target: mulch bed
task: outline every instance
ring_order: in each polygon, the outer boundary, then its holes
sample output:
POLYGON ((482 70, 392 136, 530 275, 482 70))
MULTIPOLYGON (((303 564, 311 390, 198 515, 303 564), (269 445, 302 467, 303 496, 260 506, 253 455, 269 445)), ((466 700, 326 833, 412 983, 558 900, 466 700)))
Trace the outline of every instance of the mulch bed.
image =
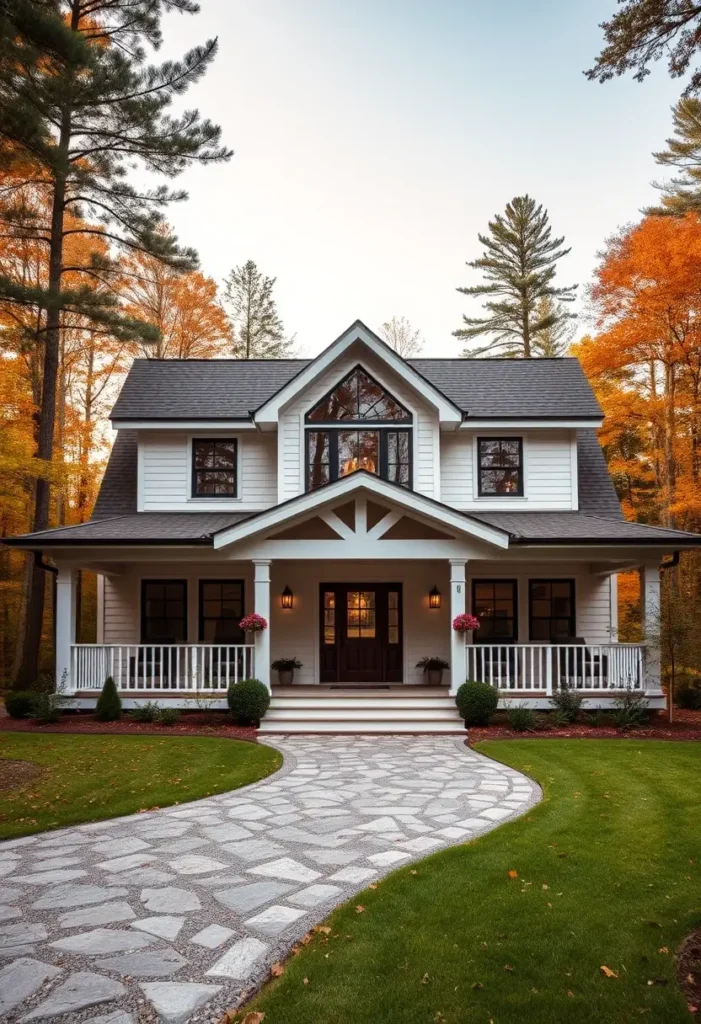
POLYGON ((51 725, 40 725, 30 719, 14 719, 9 717, 4 708, 0 712, 0 731, 15 732, 31 732, 67 734, 146 735, 163 735, 229 738, 257 742, 257 732, 256 728, 236 726, 227 712, 184 712, 175 726, 168 726, 132 721, 127 714, 118 722, 98 722, 90 711, 64 713, 58 723, 51 725))
POLYGON ((678 982, 686 999, 689 1011, 696 1016, 701 1008, 701 930, 697 930, 689 935, 683 942, 677 958, 677 974, 678 982))
POLYGON ((0 791, 4 791, 19 787, 30 781, 43 771, 38 765, 26 761, 20 760, 1 759, 0 762, 0 791))
POLYGON ((579 738, 586 739, 643 739, 701 741, 701 711, 674 710, 674 722, 668 723, 667 712, 651 712, 648 725, 625 733, 611 726, 592 726, 585 721, 558 728, 545 728, 532 732, 517 732, 509 728, 505 715, 497 714, 492 724, 487 727, 471 727, 468 732, 468 740, 471 745, 484 740, 505 739, 579 738))

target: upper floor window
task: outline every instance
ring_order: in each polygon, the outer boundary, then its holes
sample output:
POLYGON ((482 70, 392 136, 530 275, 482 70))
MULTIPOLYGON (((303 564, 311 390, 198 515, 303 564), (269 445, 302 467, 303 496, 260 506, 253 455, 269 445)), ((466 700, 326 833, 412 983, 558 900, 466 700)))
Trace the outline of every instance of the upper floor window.
POLYGON ((364 470, 406 487, 411 487, 411 431, 407 429, 330 429, 306 431, 307 465, 307 491, 360 470, 364 470))
POLYGON ((523 447, 521 438, 478 438, 478 496, 523 496, 523 447))
POLYGON ((306 418, 308 422, 359 421, 395 422, 399 421, 410 422, 412 418, 411 413, 378 383, 359 367, 355 369, 307 413, 306 418))
POLYGON ((192 439, 192 497, 237 497, 237 441, 233 439, 192 439))

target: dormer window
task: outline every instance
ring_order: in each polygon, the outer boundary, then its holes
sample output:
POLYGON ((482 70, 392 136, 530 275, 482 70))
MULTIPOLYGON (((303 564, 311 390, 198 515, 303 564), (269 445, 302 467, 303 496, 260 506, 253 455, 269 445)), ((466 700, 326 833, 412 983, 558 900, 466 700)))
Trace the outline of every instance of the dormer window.
POLYGON ((204 498, 237 497, 237 440, 230 439, 192 439, 192 496, 204 498))
POLYGON ((401 403, 360 367, 356 368, 307 413, 306 448, 307 461, 306 488, 311 490, 359 470, 364 470, 405 487, 411 487, 411 431, 412 415, 401 403), (343 426, 331 426, 341 421, 343 426))
POLYGON ((478 466, 479 496, 510 497, 523 496, 523 447, 521 438, 512 438, 484 437, 478 439, 478 466))

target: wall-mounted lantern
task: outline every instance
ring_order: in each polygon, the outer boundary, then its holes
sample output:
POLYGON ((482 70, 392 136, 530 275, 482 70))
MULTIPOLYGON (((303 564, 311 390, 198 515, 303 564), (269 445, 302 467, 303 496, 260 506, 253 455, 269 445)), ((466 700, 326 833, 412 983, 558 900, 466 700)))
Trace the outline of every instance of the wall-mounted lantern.
POLYGON ((440 592, 435 585, 429 594, 429 609, 439 609, 441 606, 441 596, 440 592))
POLYGON ((291 609, 293 606, 293 593, 291 589, 286 585, 281 595, 281 607, 284 609, 291 609))

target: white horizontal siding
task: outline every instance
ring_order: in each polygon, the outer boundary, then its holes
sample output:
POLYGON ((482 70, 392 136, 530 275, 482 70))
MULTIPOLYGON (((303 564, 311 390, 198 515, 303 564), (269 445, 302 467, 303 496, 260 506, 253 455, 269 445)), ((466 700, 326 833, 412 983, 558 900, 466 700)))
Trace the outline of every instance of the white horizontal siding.
POLYGON ((417 395, 404 379, 364 349, 360 351, 351 349, 340 359, 290 403, 280 414, 278 440, 278 457, 280 461, 278 502, 282 502, 305 492, 305 460, 304 415, 358 364, 362 366, 414 414, 413 435, 414 489, 430 497, 437 497, 437 475, 435 471, 438 449, 437 413, 424 399, 417 395))
MULTIPOLYGON (((237 437, 239 456, 238 466, 239 474, 238 486, 239 494, 236 499, 204 499, 191 497, 191 435, 185 432, 149 431, 140 433, 139 440, 140 456, 140 511, 204 511, 259 510, 275 504, 277 499, 276 440, 273 434, 246 433, 239 435, 224 433, 216 436, 237 437)), ((214 436, 210 430, 206 436, 214 436)))
POLYGON ((573 485, 576 463, 573 453, 573 438, 570 430, 496 431, 493 435, 523 438, 524 475, 524 497, 479 497, 476 475, 477 467, 477 436, 485 436, 489 432, 461 430, 453 434, 441 434, 441 501, 462 510, 472 509, 513 511, 558 510, 569 510, 577 507, 576 480, 573 485))

